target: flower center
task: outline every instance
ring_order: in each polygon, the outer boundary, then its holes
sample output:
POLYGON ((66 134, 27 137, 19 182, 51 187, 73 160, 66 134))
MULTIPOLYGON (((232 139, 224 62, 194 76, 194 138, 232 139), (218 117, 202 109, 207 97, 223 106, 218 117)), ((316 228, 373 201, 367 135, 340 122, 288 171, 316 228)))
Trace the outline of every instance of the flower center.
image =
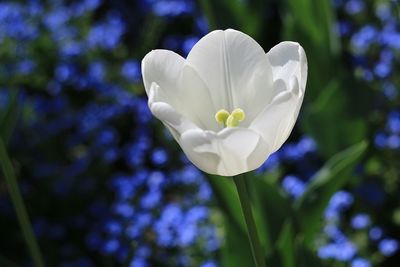
POLYGON ((245 114, 243 110, 239 108, 236 108, 230 113, 224 109, 219 110, 215 115, 215 118, 218 123, 222 123, 225 127, 237 127, 241 121, 245 120, 245 114))

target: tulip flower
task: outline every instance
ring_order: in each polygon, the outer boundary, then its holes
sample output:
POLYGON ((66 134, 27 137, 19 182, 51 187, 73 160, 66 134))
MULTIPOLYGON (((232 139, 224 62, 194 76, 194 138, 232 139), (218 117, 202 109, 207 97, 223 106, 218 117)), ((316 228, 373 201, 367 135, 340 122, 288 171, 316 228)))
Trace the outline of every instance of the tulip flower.
POLYGON ((224 176, 233 176, 256 169, 274 152, 279 149, 289 136, 297 118, 304 97, 307 75, 307 60, 303 48, 296 42, 281 42, 266 53, 260 45, 249 36, 236 30, 229 29, 224 31, 218 30, 209 33, 195 44, 186 59, 171 51, 165 50, 153 50, 146 55, 142 62, 142 70, 145 89, 148 96, 148 104, 151 111, 169 130, 191 162, 204 172, 224 176))

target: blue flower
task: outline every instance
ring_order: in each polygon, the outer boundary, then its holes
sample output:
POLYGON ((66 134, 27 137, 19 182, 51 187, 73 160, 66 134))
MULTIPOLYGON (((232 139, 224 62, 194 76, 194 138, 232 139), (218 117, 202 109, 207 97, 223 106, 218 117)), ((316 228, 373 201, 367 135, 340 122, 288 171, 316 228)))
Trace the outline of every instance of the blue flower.
POLYGON ((281 154, 285 160, 291 161, 295 161, 299 160, 302 156, 303 155, 303 151, 302 151, 298 148, 296 144, 290 143, 288 143, 284 145, 280 151, 281 154))
POLYGON ((387 81, 382 84, 382 90, 384 95, 390 100, 394 100, 397 96, 398 95, 397 88, 390 82, 387 81))
POLYGON ((165 184, 167 179, 164 173, 159 171, 155 171, 150 173, 147 179, 147 184, 150 189, 160 189, 161 187, 161 186, 165 184))
POLYGON ((329 244, 319 247, 318 252, 318 257, 322 259, 327 259, 334 258, 336 254, 336 250, 337 250, 335 245, 333 244, 329 244))
POLYGON ((75 67, 73 64, 63 63, 59 65, 58 65, 55 70, 55 77, 56 77, 58 81, 63 82, 69 81, 75 77, 76 72, 75 67))
POLYGON ((96 138, 95 142, 97 146, 103 146, 117 143, 118 141, 118 134, 115 129, 114 129, 110 127, 110 128, 101 129, 96 137, 96 138))
POLYGON ((324 232, 325 232, 327 236, 335 242, 340 243, 340 242, 344 242, 348 239, 347 238, 343 232, 339 229, 337 225, 333 224, 327 224, 324 228, 324 232))
POLYGON ((154 164, 158 166, 164 165, 168 160, 168 155, 166 151, 162 149, 158 148, 157 148, 152 151, 152 153, 151 157, 153 164, 154 164))
POLYGON ((139 61, 135 60, 129 60, 125 62, 124 63, 121 68, 121 75, 126 79, 131 82, 137 82, 141 81, 141 69, 139 61))
POLYGON ((101 5, 102 1, 103 0, 85 0, 77 3, 74 3, 71 7, 74 16, 83 16, 86 12, 95 10, 96 9, 101 5))
POLYGON ((115 15, 110 15, 107 20, 94 26, 90 31, 87 38, 87 41, 90 48, 94 48, 98 47, 109 50, 115 48, 119 43, 121 38, 125 31, 125 25, 119 17, 115 15))
POLYGON ((218 265, 213 261, 207 261, 203 263, 199 266, 202 267, 217 267, 218 265))
POLYGON ((351 267, 370 267, 372 266, 370 262, 370 261, 367 260, 363 258, 357 258, 353 260, 351 264, 351 267))
POLYGON ((392 67, 390 63, 384 62, 377 62, 379 63, 375 65, 374 69, 374 73, 380 78, 384 78, 388 76, 391 72, 392 71, 392 67))
POLYGON ((134 209, 132 205, 126 202, 119 202, 115 204, 114 203, 113 210, 115 213, 116 214, 124 218, 132 218, 132 217, 134 214, 134 209))
POLYGON ((400 136, 396 134, 392 134, 394 135, 390 135, 387 139, 387 146, 392 149, 399 149, 400 147, 400 136))
POLYGON ((387 137, 384 133, 380 132, 379 132, 375 135, 374 142, 376 147, 380 149, 382 149, 386 147, 387 143, 387 137))
POLYGON ((24 60, 18 63, 17 70, 20 74, 27 75, 32 73, 36 66, 36 63, 31 60, 27 59, 24 60))
POLYGON ((353 197, 350 193, 343 191, 339 191, 334 194, 330 200, 329 204, 325 211, 325 218, 329 220, 336 219, 340 217, 340 213, 344 210, 350 207, 353 203, 353 197))
POLYGON ((35 17, 41 15, 43 12, 43 8, 42 4, 37 1, 32 1, 26 6, 29 15, 35 17))
POLYGON ((193 207, 187 211, 185 221, 186 223, 191 224, 198 223, 199 221, 203 221, 207 219, 209 214, 209 211, 207 207, 203 206, 195 206, 193 207))
POLYGON ((106 222, 105 228, 108 234, 112 235, 113 236, 119 235, 122 231, 122 227, 118 221, 112 220, 113 221, 106 222))
POLYGON ((101 82, 104 80, 106 71, 103 62, 97 61, 90 63, 88 71, 88 77, 92 80, 96 82, 101 82))
POLYGON ((207 201, 211 199, 212 195, 212 191, 210 186, 206 183, 204 182, 199 185, 199 190, 197 194, 198 198, 203 201, 207 201))
POLYGON ((380 239, 380 237, 381 239, 383 235, 383 231, 380 227, 374 226, 376 227, 371 228, 369 232, 369 236, 371 240, 376 241, 380 239))
POLYGON ((131 262, 129 266, 132 267, 148 267, 150 266, 144 258, 140 257, 135 257, 131 262))
POLYGON ((182 247, 186 247, 192 244, 195 240, 197 236, 198 232, 197 225, 193 223, 188 223, 190 224, 184 223, 186 224, 182 224, 182 227, 180 231, 178 231, 178 245, 182 247))
POLYGON ((102 249, 105 254, 110 254, 114 253, 119 249, 120 245, 120 243, 118 239, 109 239, 104 242, 102 249))
POLYGON ((352 242, 348 241, 346 242, 342 242, 337 245, 337 250, 336 259, 340 261, 348 261, 352 259, 355 255, 357 252, 357 248, 352 242))
POLYGON ((143 258, 148 258, 151 254, 152 252, 150 247, 143 245, 138 247, 137 247, 135 251, 135 255, 136 255, 143 258))
POLYGON ((355 215, 351 220, 351 226, 355 229, 363 229, 369 226, 370 224, 370 218, 367 214, 363 213, 362 213, 355 215))
POLYGON ((397 30, 397 26, 394 24, 387 24, 382 31, 380 35, 380 41, 383 45, 387 45, 395 49, 400 49, 400 34, 397 30))
POLYGON ((141 198, 140 203, 141 207, 145 209, 151 209, 155 207, 161 202, 162 196, 160 191, 156 189, 151 189, 150 191, 141 198))
POLYGON ((300 197, 304 192, 306 188, 306 184, 301 180, 297 177, 292 175, 288 175, 283 178, 282 185, 283 189, 293 197, 296 198, 300 197))
POLYGON ((49 29, 53 31, 57 31, 62 26, 68 22, 71 17, 70 11, 65 7, 58 7, 58 8, 45 15, 43 19, 44 25, 46 25, 49 29))
POLYGON ((382 254, 386 256, 391 256, 398 251, 399 247, 399 242, 396 240, 387 238, 380 241, 380 242, 378 246, 379 249, 382 254))
POLYGON ((189 36, 191 37, 186 38, 183 43, 182 47, 183 55, 188 55, 193 46, 199 41, 199 38, 194 36, 189 36))
POLYGON ((387 127, 388 129, 391 133, 400 134, 400 112, 396 111, 393 111, 388 114, 387 127))
POLYGON ((351 41, 352 45, 356 48, 357 53, 362 53, 366 51, 369 47, 371 44, 375 42, 378 35, 378 31, 377 30, 374 26, 370 25, 365 25, 367 26, 362 27, 359 31, 352 36, 351 41))
POLYGON ((354 244, 349 241, 344 241, 336 243, 332 243, 322 246, 318 249, 318 256, 322 259, 335 259, 339 261, 348 261, 352 259, 356 253, 357 249, 354 244))
POLYGON ((112 188, 116 193, 119 199, 124 200, 130 199, 135 193, 137 189, 137 187, 134 182, 132 177, 124 175, 116 175, 111 181, 111 186, 112 188))
POLYGON ((350 35, 352 31, 352 26, 350 22, 346 21, 340 21, 337 23, 336 30, 339 35, 344 37, 350 35))
POLYGON ((352 15, 359 13, 363 11, 365 7, 364 4, 364 2, 360 0, 350 0, 345 4, 345 8, 346 12, 352 15))
POLYGON ((193 4, 192 1, 184 0, 169 0, 171 1, 163 0, 146 0, 147 4, 151 6, 153 12, 157 15, 163 17, 173 17, 185 14, 192 12, 193 8, 193 4))
POLYGON ((263 164, 260 168, 255 171, 258 173, 263 173, 267 171, 270 171, 278 167, 280 163, 280 159, 278 151, 274 153, 272 153, 269 157, 263 164))

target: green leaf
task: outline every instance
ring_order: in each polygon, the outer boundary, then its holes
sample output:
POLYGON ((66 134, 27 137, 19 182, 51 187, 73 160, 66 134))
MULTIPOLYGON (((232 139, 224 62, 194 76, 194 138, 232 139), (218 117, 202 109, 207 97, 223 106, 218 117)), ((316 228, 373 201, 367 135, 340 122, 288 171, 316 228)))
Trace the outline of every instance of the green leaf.
POLYGON ((213 30, 218 29, 222 29, 233 28, 245 32, 252 36, 256 36, 260 29, 262 16, 255 15, 255 12, 260 12, 260 10, 256 10, 251 9, 249 5, 240 0, 223 0, 219 1, 207 0, 198 0, 199 5, 206 16, 211 29, 213 30))
POLYGON ((313 1, 315 0, 287 0, 288 13, 284 18, 284 24, 282 36, 284 40, 294 40, 300 43, 306 51, 308 63, 308 71, 307 92, 305 102, 316 99, 323 90, 322 90, 333 77, 338 78, 338 70, 342 69, 342 62, 340 56, 340 40, 334 31, 336 23, 335 13, 329 0, 313 1))
POLYGON ((339 54, 340 44, 337 34, 334 33, 335 26, 335 18, 332 3, 328 0, 321 0, 317 1, 311 0, 304 0, 300 1, 296 0, 288 0, 289 14, 293 17, 295 24, 306 36, 314 45, 328 48, 328 54, 339 54))
POLYGON ((367 147, 367 143, 363 141, 333 156, 320 170, 312 179, 304 194, 296 201, 295 206, 298 221, 304 238, 304 243, 307 247, 311 247, 313 241, 315 236, 319 231, 319 227, 323 220, 323 214, 333 194, 345 184, 352 176, 352 172, 367 147))
POLYGON ((235 228, 243 233, 247 233, 245 224, 243 218, 239 199, 235 187, 231 178, 210 175, 206 175, 207 179, 213 190, 215 196, 223 212, 226 216, 228 220, 228 224, 233 224, 235 228))
POLYGON ((335 80, 333 80, 324 87, 321 91, 317 99, 308 105, 304 112, 303 126, 306 132, 310 134, 316 141, 323 155, 328 156, 338 152, 352 144, 359 142, 365 138, 367 130, 366 122, 357 114, 353 114, 348 110, 351 110, 350 104, 348 100, 350 98, 342 89, 341 83, 335 80))
POLYGON ((221 266, 226 267, 233 267, 254 266, 254 263, 247 236, 243 232, 239 231, 227 220, 225 220, 225 241, 221 249, 221 266))
POLYGON ((291 220, 287 220, 283 225, 277 244, 277 248, 281 257, 282 267, 295 267, 295 261, 296 257, 295 250, 295 235, 293 227, 291 220))
MULTIPOLYGON (((326 266, 326 264, 318 258, 315 252, 311 250, 307 250, 301 242, 296 242, 296 255, 297 253, 296 262, 296 266, 307 267, 311 267, 309 266, 315 267, 319 267, 326 266)), ((332 265, 327 265, 330 266, 332 265)))
POLYGON ((250 199, 251 199, 253 209, 253 213, 256 225, 263 251, 264 255, 268 255, 272 250, 272 246, 270 236, 269 224, 266 210, 264 205, 265 201, 264 200, 263 195, 268 189, 264 186, 265 184, 261 182, 259 177, 254 176, 250 174, 242 174, 246 176, 245 177, 250 199))
POLYGON ((23 200, 21 192, 19 188, 17 180, 11 160, 6 149, 6 146, 1 137, 0 138, 0 169, 3 175, 4 180, 6 185, 17 216, 17 219, 20 225, 25 242, 28 248, 32 258, 34 265, 40 267, 44 267, 44 261, 32 228, 24 201, 23 200))
POLYGON ((17 120, 18 114, 18 108, 17 97, 18 93, 17 90, 13 90, 10 94, 10 97, 8 105, 6 108, 4 113, 0 114, 0 136, 6 144, 7 144, 10 137, 15 126, 17 120))
POLYGON ((249 186, 250 194, 257 212, 257 217, 261 217, 260 222, 256 220, 257 225, 262 235, 261 239, 266 251, 267 258, 271 254, 274 242, 276 243, 285 221, 291 212, 290 201, 282 192, 280 188, 276 184, 272 182, 271 176, 267 174, 261 177, 252 177, 249 179, 249 186))

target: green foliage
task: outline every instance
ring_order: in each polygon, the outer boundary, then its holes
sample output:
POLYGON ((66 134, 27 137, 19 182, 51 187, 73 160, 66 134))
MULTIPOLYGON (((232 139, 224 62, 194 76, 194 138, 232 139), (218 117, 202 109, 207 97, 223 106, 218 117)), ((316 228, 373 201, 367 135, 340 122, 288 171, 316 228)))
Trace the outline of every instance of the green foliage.
MULTIPOLYGON (((247 175, 246 180, 249 187, 249 192, 253 206, 259 234, 267 262, 271 265, 287 267, 302 266, 310 266, 310 262, 315 263, 311 266, 322 266, 314 264, 320 261, 316 257, 308 256, 307 259, 302 259, 304 254, 311 255, 314 248, 313 240, 320 229, 324 210, 327 206, 332 195, 353 177, 354 168, 367 148, 366 142, 360 142, 333 156, 312 179, 305 193, 296 202, 292 203, 287 195, 283 194, 276 183, 271 182, 267 176, 262 177, 247 175)), ((222 266, 251 266, 251 256, 237 194, 229 178, 216 176, 208 178, 225 215, 225 226, 226 236, 225 245, 222 251, 222 266)))
POLYGON ((345 184, 349 179, 353 177, 352 171, 354 170, 354 166, 358 163, 360 159, 367 147, 366 142, 361 142, 333 156, 320 170, 312 179, 305 193, 299 198, 295 204, 295 209, 298 217, 297 218, 302 232, 305 246, 312 247, 312 243, 321 225, 323 213, 333 194, 345 184))
MULTIPOLYGON (((248 244, 248 239, 244 231, 238 231, 236 227, 227 219, 225 221, 225 243, 221 250, 221 266, 228 267, 232 267, 253 266, 254 262, 251 253, 250 247, 248 244)), ((238 211, 240 211, 240 204, 238 207, 238 211)), ((224 179, 223 177, 219 179, 224 179)))
POLYGON ((310 103, 305 110, 303 128, 304 126, 306 132, 314 137, 320 148, 321 153, 327 157, 352 144, 359 142, 365 138, 367 134, 367 127, 365 120, 355 114, 351 114, 350 110, 352 105, 348 100, 349 99, 343 89, 343 84, 340 84, 337 80, 333 80, 325 86, 315 101, 310 103))
POLYGON ((254 14, 255 10, 249 5, 244 5, 242 1, 238 0, 227 0, 217 1, 205 0, 203 1, 199 1, 200 6, 203 8, 203 11, 207 16, 211 29, 219 29, 234 28, 241 31, 245 32, 251 35, 254 35, 258 33, 261 25, 261 16, 255 16, 254 14))
POLYGON ((291 17, 295 25, 290 25, 291 30, 299 31, 307 37, 313 45, 320 48, 325 47, 326 50, 330 52, 328 55, 337 55, 339 51, 339 41, 337 36, 334 32, 334 12, 332 6, 331 1, 327 0, 316 1, 310 0, 304 0, 300 1, 294 0, 288 0, 287 3, 289 12, 288 12, 287 16, 291 17))
POLYGON ((240 208, 240 204, 236 190, 232 181, 223 177, 213 176, 207 176, 208 180, 212 187, 216 198, 220 207, 221 207, 227 218, 233 229, 234 228, 238 231, 245 233, 245 226, 241 212, 240 208))
POLYGON ((7 106, 4 111, 5 112, 0 111, 0 136, 4 142, 5 143, 7 144, 10 138, 18 117, 18 110, 17 97, 18 93, 17 90, 11 91, 11 95, 10 100, 7 106))

